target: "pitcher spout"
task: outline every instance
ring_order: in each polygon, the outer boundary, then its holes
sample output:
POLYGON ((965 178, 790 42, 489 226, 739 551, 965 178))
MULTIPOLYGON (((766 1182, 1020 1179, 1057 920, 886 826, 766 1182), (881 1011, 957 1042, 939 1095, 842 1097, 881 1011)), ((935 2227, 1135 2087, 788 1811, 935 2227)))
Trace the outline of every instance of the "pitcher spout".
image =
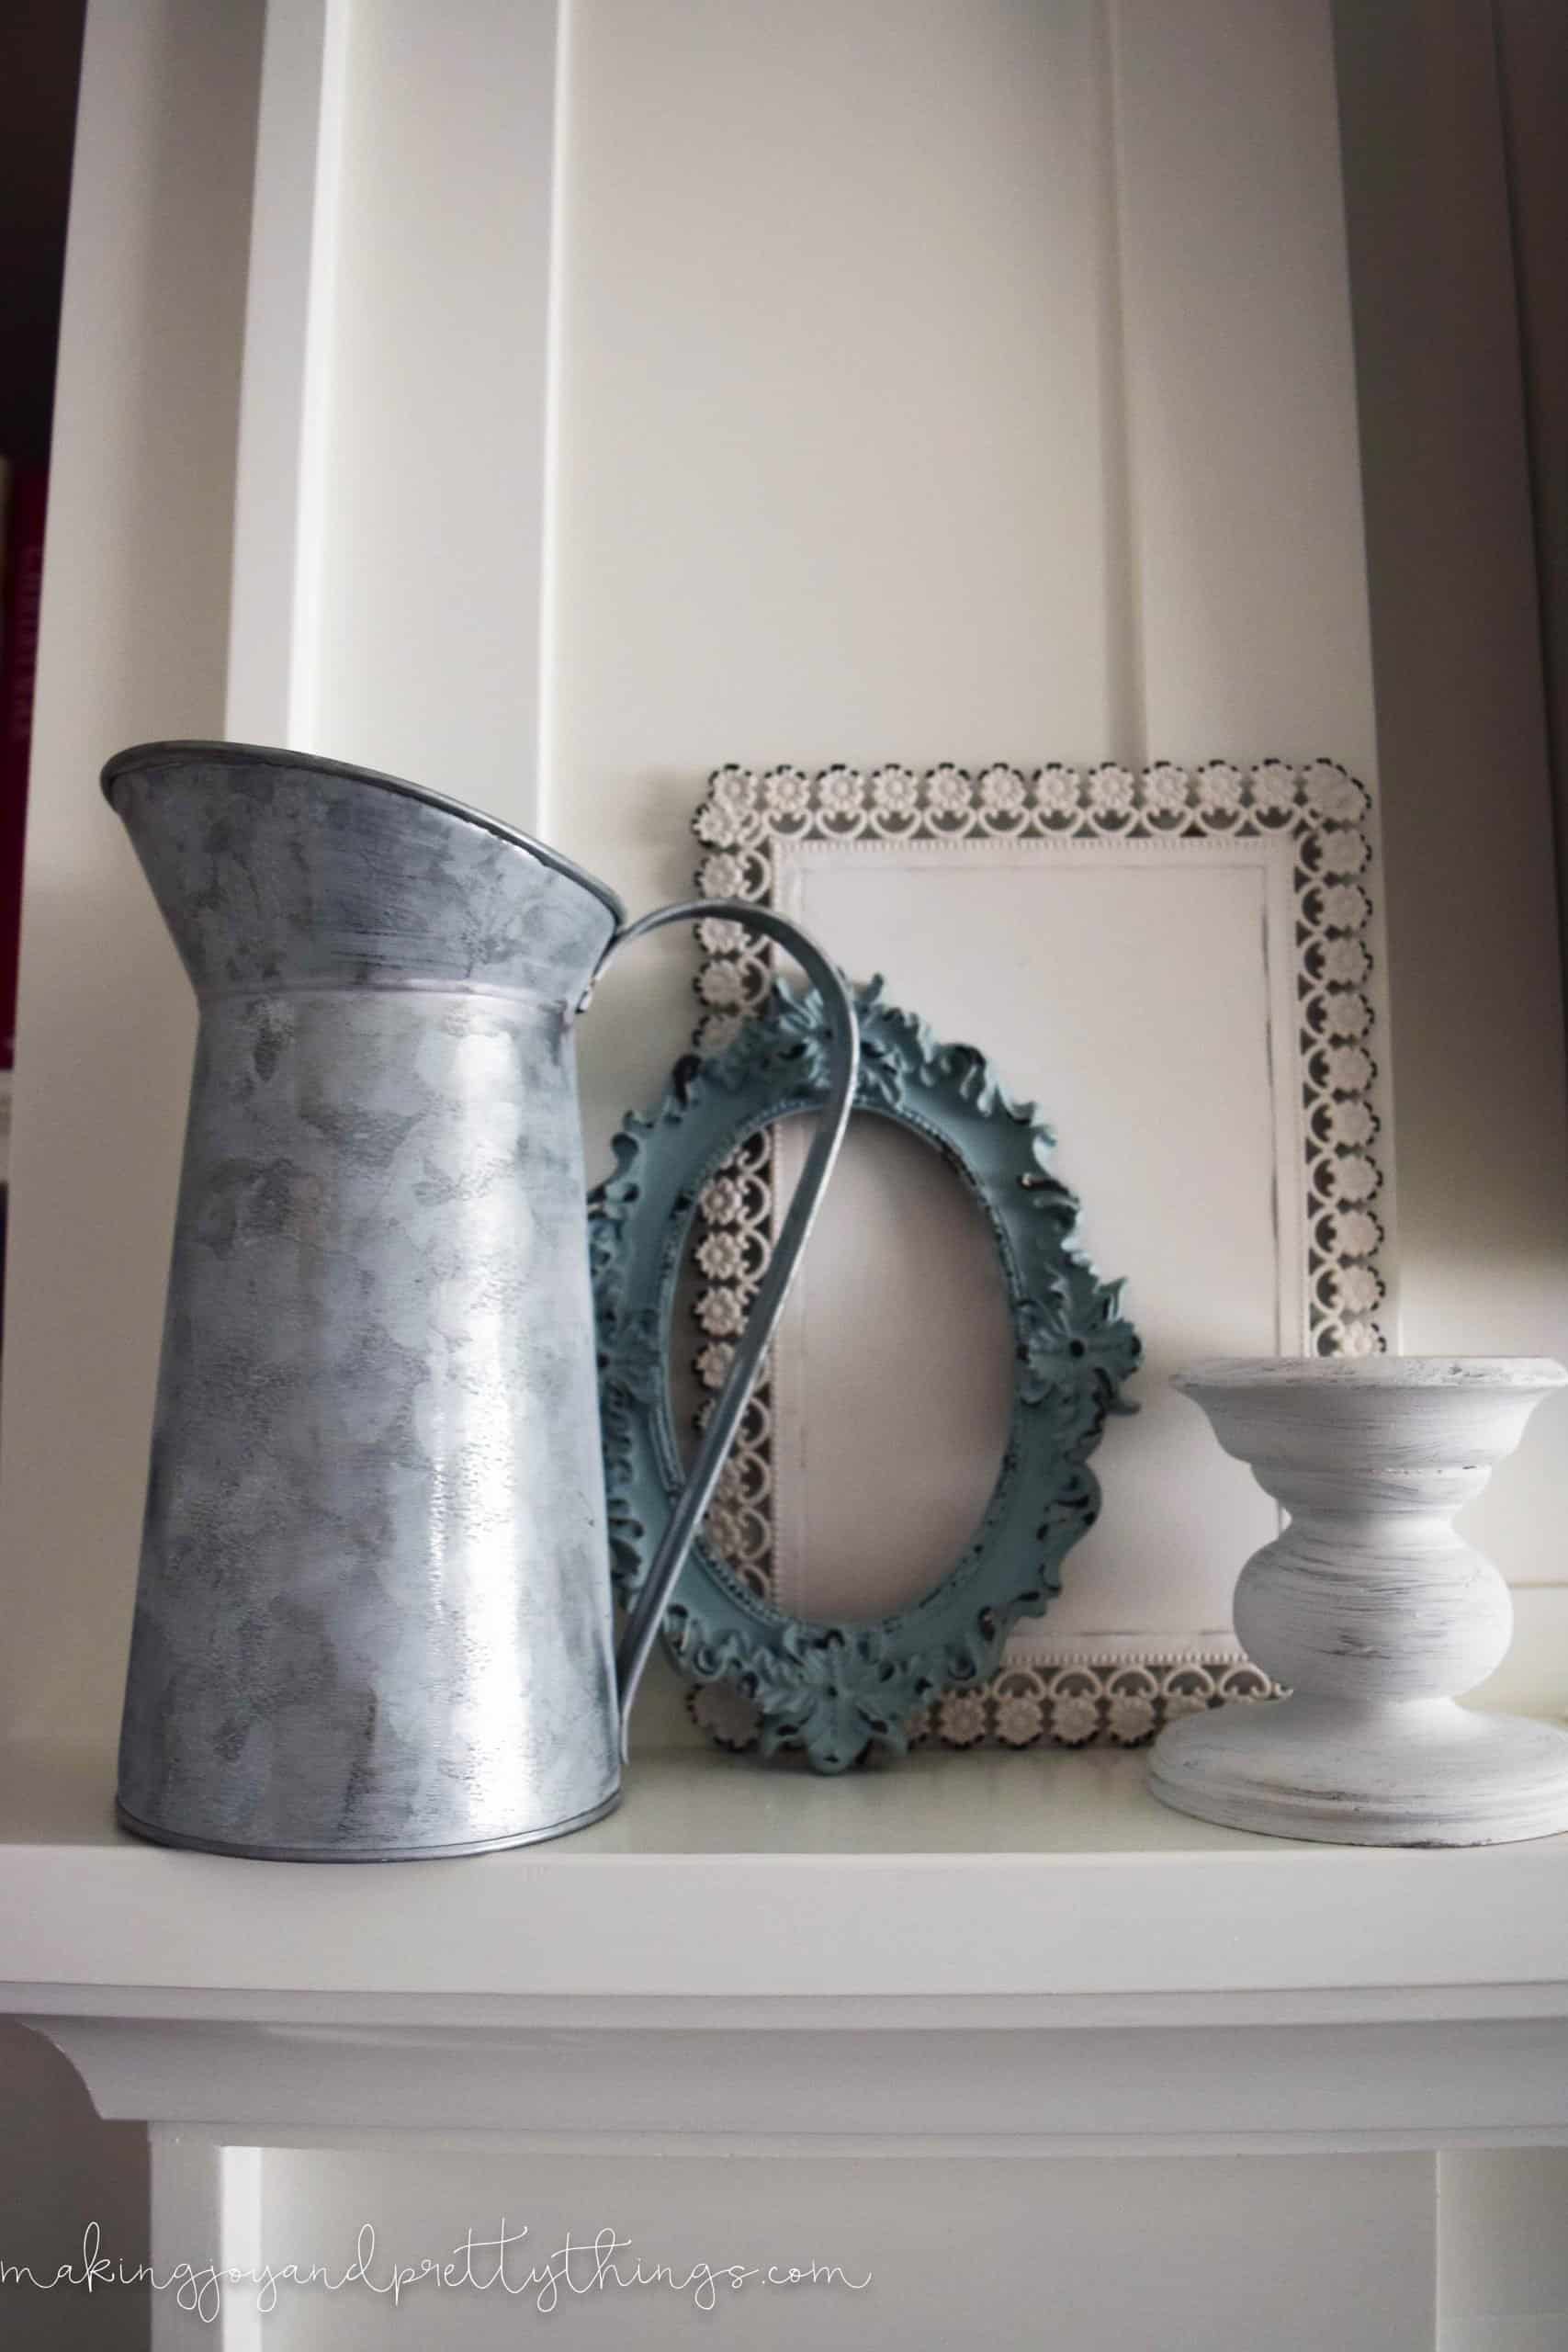
POLYGON ((566 1006, 576 1002, 624 916, 615 894, 565 858, 496 820, 390 776, 303 754, 231 743, 171 742, 135 747, 113 757, 103 770, 104 793, 124 823, 197 994, 310 987, 448 987, 497 989, 566 1006))

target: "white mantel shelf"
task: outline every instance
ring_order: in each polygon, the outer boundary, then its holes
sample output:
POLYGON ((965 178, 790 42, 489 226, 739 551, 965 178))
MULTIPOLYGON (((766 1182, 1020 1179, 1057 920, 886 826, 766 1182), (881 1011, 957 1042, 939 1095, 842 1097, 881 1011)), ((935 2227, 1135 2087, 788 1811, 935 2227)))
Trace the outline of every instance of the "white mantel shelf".
POLYGON ((270 1865, 152 1849, 113 1826, 107 1755, 37 1747, 6 1750, 0 1798, 0 2007, 38 2023, 73 2058, 102 2111, 248 2143, 331 2142, 410 2130, 534 2146, 865 2147, 1032 2152, 1077 2147, 1347 2147, 1568 2143, 1568 1838, 1479 1850, 1384 1852, 1274 1842, 1186 1820, 1145 1795, 1141 1756, 1104 1753, 923 1758, 836 1782, 691 1749, 636 1758, 619 1813, 569 1840, 472 1860, 390 1866, 270 1865))
POLYGON ((635 1758, 617 1813, 571 1838, 480 1858, 390 1865, 269 1864, 162 1849, 121 1833, 111 1818, 112 1757, 41 1746, 0 1751, 0 1863, 6 1883, 0 1970, 10 2008, 98 2011, 112 1992, 138 2014, 356 2015, 457 2023, 478 2012, 581 2018, 628 2002, 644 2017, 718 2001, 728 2016, 786 2005, 922 2003, 1033 2020, 1198 2016, 1243 1997, 1269 2018, 1568 2013, 1568 1837, 1469 1850, 1393 1852, 1286 1842, 1214 1827, 1168 1810, 1145 1793, 1142 1755, 1102 1751, 913 1758, 840 1781, 693 1749, 635 1758))

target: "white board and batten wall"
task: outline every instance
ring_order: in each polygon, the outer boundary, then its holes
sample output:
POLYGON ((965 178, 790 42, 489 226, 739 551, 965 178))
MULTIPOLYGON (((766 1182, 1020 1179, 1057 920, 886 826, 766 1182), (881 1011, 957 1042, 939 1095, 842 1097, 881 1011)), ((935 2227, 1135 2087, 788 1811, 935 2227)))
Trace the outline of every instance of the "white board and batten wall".
MULTIPOLYGON (((10 1721, 99 1734, 118 1711, 191 1016, 184 981, 92 779, 107 751, 151 734, 251 732, 416 775, 544 831, 642 907, 687 887, 693 797, 716 762, 1330 755, 1375 776, 1377 752, 1333 48, 1327 0, 285 0, 214 11, 189 0, 94 0, 68 281, 24 949, 3 1464, 10 1721), (265 348, 244 337, 271 299, 265 348)), ((1562 1092, 1494 1092, 1517 1133, 1518 1197, 1499 1158, 1427 1186, 1403 1272, 1406 1343, 1422 1348, 1568 1351, 1568 1261, 1547 1250, 1538 1170, 1562 1159, 1562 1092), (1539 1241, 1521 1277, 1482 1291, 1448 1274, 1515 1213, 1539 1241)), ((664 942, 609 978, 583 1040, 590 1118, 599 1140, 683 1046, 691 1016, 682 947, 664 942)), ((1524 789, 1514 824, 1476 837, 1475 987, 1495 1023, 1560 1025, 1554 981, 1506 952, 1548 860, 1524 789)), ((1560 1590, 1561 1452, 1544 1412, 1485 1522, 1518 1582, 1560 1590)), ((1425 899, 1422 779, 1401 774, 1392 894, 1396 1055, 1443 910, 1425 899)), ((1266 2317, 1289 2283, 1241 2251, 1202 2341, 1287 2342, 1266 2317)), ((1431 2248, 1430 2158, 1384 2158, 1383 2211, 1416 2274, 1431 2248)), ((1111 2260, 1141 2194, 1134 2172, 1083 2208, 1082 2275, 1111 2260)), ((1280 2161, 1277 2211, 1366 2193, 1317 2159, 1280 2161)), ((1320 2312, 1319 2340, 1420 2343, 1419 2294, 1359 2335, 1320 2312)), ((1415 1129, 1443 1135, 1445 1072, 1418 1056, 1415 1129)), ((368 2163, 333 2193, 343 2215, 378 2191, 368 2163)), ((279 2215, 297 2193, 287 2154, 265 2157, 279 2215)), ((279 2341, 324 2343, 315 2311, 279 2341)), ((1224 2213, 1220 2166, 1193 2193, 1224 2213)))
MULTIPOLYGON (((1402 1343, 1414 1351, 1568 1351, 1568 1245, 1551 1194, 1567 1169, 1545 791, 1513 752, 1483 788, 1518 806, 1456 849, 1463 780, 1410 766, 1380 781, 1333 43, 1317 0, 1066 0, 1040 7, 805 6, 656 5, 572 11, 563 118, 560 324, 541 814, 551 835, 643 907, 688 887, 694 789, 715 763, 1094 760, 1328 753, 1397 795, 1392 917, 1395 1176, 1400 1159, 1399 1035, 1415 1035, 1419 1091, 1410 1119, 1440 1166, 1411 1174, 1416 1214, 1401 1256, 1402 1343), (1432 988, 1452 966, 1453 867, 1475 859, 1489 877, 1465 906, 1464 1021, 1498 1043, 1470 1063, 1490 1141, 1481 1152, 1423 1016, 1432 988)), ((1469 1521, 1519 1588, 1524 1640, 1502 1687, 1550 1702, 1553 1632, 1568 1645, 1561 1520, 1568 1410, 1551 1408, 1469 1521)), ((687 950, 671 940, 608 976, 582 1043, 595 1132, 636 1104, 690 1029, 687 950)), ((1107 1073, 1137 1118, 1138 1068, 1107 1073)))

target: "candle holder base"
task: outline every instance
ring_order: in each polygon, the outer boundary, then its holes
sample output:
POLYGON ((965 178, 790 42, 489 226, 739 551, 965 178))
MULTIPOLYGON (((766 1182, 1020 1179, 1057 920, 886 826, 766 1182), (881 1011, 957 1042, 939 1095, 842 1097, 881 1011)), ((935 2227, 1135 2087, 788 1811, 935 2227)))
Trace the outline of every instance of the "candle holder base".
POLYGON ((1515 1841, 1568 1832, 1568 1731, 1537 1720, 1483 1713, 1446 1699, 1376 1710, 1305 1697, 1224 1707, 1168 1726, 1150 1758, 1149 1786, 1167 1805, 1231 1827, 1318 1842, 1416 1847, 1471 1846, 1515 1841))

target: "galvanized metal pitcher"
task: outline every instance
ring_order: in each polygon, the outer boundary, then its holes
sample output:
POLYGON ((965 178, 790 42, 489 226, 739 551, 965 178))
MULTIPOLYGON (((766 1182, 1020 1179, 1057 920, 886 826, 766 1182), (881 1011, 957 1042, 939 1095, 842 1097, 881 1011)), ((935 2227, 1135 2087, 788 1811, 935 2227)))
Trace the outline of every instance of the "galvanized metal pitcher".
POLYGON ((626 1713, 675 1577, 706 1506, 850 1114, 858 1057, 853 1012, 840 976, 808 940, 770 911, 717 902, 668 908, 628 926, 613 893, 546 847, 478 812, 391 778, 288 752, 175 742, 122 752, 103 775, 197 992, 200 1021, 174 1249, 119 1764, 118 1816, 126 1827, 163 1842, 274 1859, 376 1860, 466 1853, 546 1838, 592 1822, 617 1801, 626 1713), (572 1024, 608 953, 643 932, 704 915, 756 926, 791 948, 829 1004, 838 1056, 832 1094, 745 1339, 639 1601, 614 1648, 572 1024))

